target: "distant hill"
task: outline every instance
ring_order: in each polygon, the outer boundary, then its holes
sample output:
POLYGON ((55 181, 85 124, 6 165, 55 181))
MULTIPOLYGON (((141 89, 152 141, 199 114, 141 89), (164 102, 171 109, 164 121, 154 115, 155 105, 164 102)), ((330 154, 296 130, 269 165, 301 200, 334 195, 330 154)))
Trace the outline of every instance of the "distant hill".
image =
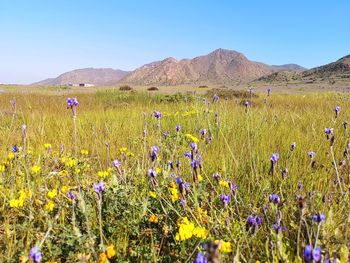
POLYGON ((107 68, 85 68, 83 69, 78 69, 64 73, 55 78, 51 78, 38 82, 31 84, 34 85, 46 85, 44 86, 53 85, 63 85, 83 83, 87 83, 97 85, 109 85, 113 84, 117 82, 124 77, 130 72, 126 71, 107 68))
POLYGON ((190 59, 177 60, 170 57, 163 60, 147 64, 133 71, 124 77, 120 82, 138 85, 173 85, 197 83, 218 83, 222 84, 229 83, 238 83, 245 82, 256 79, 262 76, 267 75, 279 70, 302 69, 302 67, 294 64, 290 64, 279 66, 272 66, 261 63, 248 60, 244 55, 238 52, 224 49, 218 49, 208 54, 190 59))
POLYGON ((333 82, 341 80, 343 81, 348 79, 350 82, 350 55, 343 57, 336 61, 325 65, 301 71, 300 70, 296 71, 280 71, 272 73, 272 74, 260 77, 257 81, 272 82, 285 82, 296 81, 308 83, 315 82, 323 82, 321 81, 333 82))

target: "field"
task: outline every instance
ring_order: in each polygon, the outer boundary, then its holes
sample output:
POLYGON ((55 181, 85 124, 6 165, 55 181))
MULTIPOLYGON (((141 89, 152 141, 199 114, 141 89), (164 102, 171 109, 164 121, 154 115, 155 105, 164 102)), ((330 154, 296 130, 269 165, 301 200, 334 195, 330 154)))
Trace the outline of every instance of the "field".
POLYGON ((0 150, 0 262, 208 262, 286 262, 318 262, 337 259, 341 262, 348 262, 350 242, 349 157, 350 146, 346 120, 350 120, 349 94, 331 92, 296 94, 278 93, 273 89, 269 97, 264 89, 260 89, 257 95, 244 98, 206 97, 204 92, 194 95, 165 95, 161 93, 125 92, 114 90, 51 90, 27 91, 9 88, 1 94, 0 150), (72 100, 66 100, 76 97, 79 104, 72 100))

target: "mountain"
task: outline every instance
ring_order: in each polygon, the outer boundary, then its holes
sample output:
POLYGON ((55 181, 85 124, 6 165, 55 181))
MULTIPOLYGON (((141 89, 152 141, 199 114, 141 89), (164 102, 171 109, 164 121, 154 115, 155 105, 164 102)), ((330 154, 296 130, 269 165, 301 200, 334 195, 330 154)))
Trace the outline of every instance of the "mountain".
POLYGON ((343 81, 349 79, 350 81, 350 54, 334 62, 307 70, 303 70, 281 71, 275 72, 269 75, 263 76, 256 80, 258 81, 271 82, 285 82, 296 81, 309 83, 326 81, 331 82, 342 80, 343 81))
POLYGON ((244 55, 238 52, 224 49, 218 49, 208 54, 190 59, 177 60, 170 57, 163 60, 144 65, 124 77, 120 82, 124 83, 128 83, 136 85, 172 85, 200 83, 216 83, 220 84, 231 83, 238 83, 245 82, 256 79, 262 76, 267 75, 279 70, 288 70, 291 68, 301 68, 300 66, 292 64, 288 64, 284 66, 272 66, 261 63, 248 60, 244 55))
POLYGON ((117 82, 128 74, 130 72, 108 68, 85 68, 83 69, 79 69, 67 72, 62 74, 55 78, 51 78, 38 82, 31 84, 34 85, 41 85, 45 86, 54 85, 65 85, 72 84, 85 83, 97 85, 109 85, 113 84, 117 82))

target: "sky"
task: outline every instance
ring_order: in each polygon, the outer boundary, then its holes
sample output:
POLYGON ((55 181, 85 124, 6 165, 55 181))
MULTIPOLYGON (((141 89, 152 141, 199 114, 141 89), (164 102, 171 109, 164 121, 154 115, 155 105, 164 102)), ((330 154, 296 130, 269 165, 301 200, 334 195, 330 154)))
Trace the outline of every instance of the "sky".
POLYGON ((27 84, 58 75, 73 69, 89 67, 107 67, 126 70, 132 70, 144 64, 171 56, 178 59, 195 57, 209 53, 218 48, 224 48, 241 52, 251 60, 272 64, 296 63, 308 68, 332 62, 350 53, 350 20, 349 16, 350 4, 349 0, 217 0, 114 0, 0 0, 0 83, 10 83, 27 84))

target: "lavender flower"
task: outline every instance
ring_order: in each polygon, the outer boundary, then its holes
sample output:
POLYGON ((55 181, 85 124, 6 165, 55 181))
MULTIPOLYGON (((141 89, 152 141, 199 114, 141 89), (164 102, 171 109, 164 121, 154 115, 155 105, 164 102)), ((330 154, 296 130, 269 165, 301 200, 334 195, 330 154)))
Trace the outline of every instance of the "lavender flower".
POLYGON ((271 90, 271 88, 269 86, 267 89, 267 96, 270 96, 271 90))
POLYGON ((310 151, 309 153, 308 151, 308 156, 312 159, 315 157, 316 153, 312 151, 310 151))
POLYGON ((313 247, 310 245, 306 245, 304 251, 304 258, 306 262, 310 262, 314 261, 315 262, 319 262, 321 259, 321 249, 318 247, 317 246, 314 250, 313 247))
POLYGON ((200 135, 204 136, 207 132, 206 129, 200 129, 200 135))
POLYGON ((326 220, 326 216, 322 213, 316 213, 318 214, 314 214, 313 217, 313 221, 317 223, 321 223, 325 221, 326 220))
POLYGON ((290 146, 290 150, 293 151, 296 149, 296 144, 294 141, 290 146))
POLYGON ((165 139, 168 138, 169 134, 168 130, 167 132, 166 130, 163 134, 165 139))
POLYGON ((332 128, 325 128, 324 131, 326 135, 328 135, 332 134, 334 129, 332 128))
POLYGON ((208 261, 207 257, 201 252, 200 251, 197 255, 197 256, 194 262, 197 263, 207 263, 208 261))
POLYGON ((115 168, 119 168, 120 164, 119 160, 115 160, 113 161, 113 165, 115 168))
POLYGON ((277 153, 273 153, 271 156, 270 160, 272 161, 270 162, 276 163, 277 162, 279 158, 279 154, 277 153))
POLYGON ((246 223, 246 229, 247 231, 251 229, 254 231, 257 230, 262 223, 262 219, 258 216, 252 217, 254 216, 250 215, 247 220, 246 223))
POLYGON ((181 126, 179 125, 178 124, 175 128, 175 129, 178 133, 181 129, 181 126))
POLYGON ((36 246, 35 246, 30 250, 29 257, 30 259, 36 263, 41 262, 42 258, 42 253, 40 252, 38 247, 36 246))
POLYGON ((225 194, 221 194, 220 197, 220 199, 224 206, 226 207, 231 199, 231 195, 230 194, 226 195, 225 194))
POLYGON ((72 200, 75 200, 77 196, 72 190, 70 190, 67 195, 68 198, 72 200))
POLYGON ((157 111, 152 112, 154 113, 155 118, 160 119, 162 117, 162 113, 158 111, 157 111))
POLYGON ((150 156, 153 163, 157 158, 160 150, 158 146, 152 146, 151 149, 150 156))
POLYGON ((269 201, 272 203, 276 204, 280 203, 280 196, 277 194, 270 194, 269 197, 269 201))
POLYGON ((93 187, 95 192, 100 195, 104 190, 105 189, 104 184, 103 182, 100 182, 96 184, 95 183, 93 187))
POLYGON ((149 169, 148 171, 148 175, 153 178, 155 178, 157 175, 155 170, 153 169, 149 169))
POLYGON ((186 152, 184 155, 186 158, 191 159, 192 155, 192 152, 186 152))
POLYGON ((340 106, 336 106, 334 110, 335 112, 335 118, 339 118, 338 117, 341 110, 341 107, 340 106))
POLYGON ((15 145, 12 146, 12 151, 13 153, 17 153, 18 151, 18 147, 15 145))
POLYGON ((66 100, 68 107, 72 108, 78 106, 79 104, 79 103, 76 97, 72 98, 69 98, 66 100))
POLYGON ((190 147, 193 149, 191 150, 195 150, 197 148, 197 144, 195 142, 191 142, 190 145, 190 147))
POLYGON ((219 97, 216 93, 213 97, 213 103, 216 103, 219 99, 219 97))
POLYGON ((278 234, 282 232, 282 231, 286 230, 286 227, 285 226, 281 226, 280 223, 281 222, 276 222, 276 223, 271 226, 276 230, 277 235, 278 234))

